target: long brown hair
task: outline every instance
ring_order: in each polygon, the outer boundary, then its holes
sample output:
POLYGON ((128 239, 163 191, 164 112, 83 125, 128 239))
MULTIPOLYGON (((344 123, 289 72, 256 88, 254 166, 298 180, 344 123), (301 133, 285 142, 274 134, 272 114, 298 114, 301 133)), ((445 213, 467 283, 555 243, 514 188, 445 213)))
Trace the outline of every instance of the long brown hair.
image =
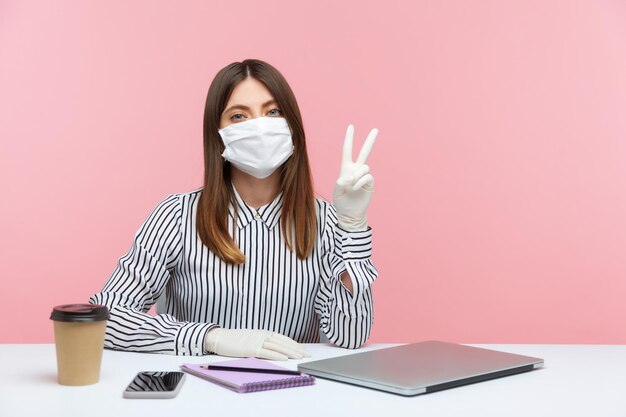
POLYGON ((272 66, 262 61, 254 59, 248 59, 241 62, 235 62, 220 70, 209 87, 205 105, 203 133, 204 139, 204 186, 198 204, 196 216, 197 232, 202 242, 221 259, 227 263, 238 264, 245 262, 245 256, 234 240, 228 229, 229 204, 236 205, 231 182, 230 163, 225 163, 221 155, 225 148, 218 132, 221 115, 234 88, 247 77, 252 77, 264 84, 276 101, 291 130, 294 150, 292 155, 281 168, 281 187, 283 195, 283 204, 281 214, 281 229, 288 248, 295 251, 298 259, 304 259, 310 255, 313 249, 316 233, 316 225, 315 202, 301 114, 294 95, 285 78, 272 66))

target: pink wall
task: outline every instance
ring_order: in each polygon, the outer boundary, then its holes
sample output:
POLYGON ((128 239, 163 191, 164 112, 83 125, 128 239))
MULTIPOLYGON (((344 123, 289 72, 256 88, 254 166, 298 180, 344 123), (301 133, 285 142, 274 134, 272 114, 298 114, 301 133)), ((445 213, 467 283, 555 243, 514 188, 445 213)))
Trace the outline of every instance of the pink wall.
POLYGON ((62 2, 0 1, 0 147, 1 223, 0 342, 52 342, 50 308, 59 303, 83 301, 100 288, 146 215, 166 194, 191 190, 201 184, 201 125, 205 93, 213 76, 225 64, 248 57, 259 57, 276 65, 291 82, 303 110, 317 190, 328 197, 337 174, 345 125, 354 122, 361 141, 371 126, 382 130, 370 161, 378 186, 369 216, 375 231, 375 261, 382 275, 375 285, 376 315, 373 341, 406 341, 435 338, 466 342, 593 343, 626 343, 626 129, 626 7, 621 1, 370 1, 262 2, 152 1, 62 2))

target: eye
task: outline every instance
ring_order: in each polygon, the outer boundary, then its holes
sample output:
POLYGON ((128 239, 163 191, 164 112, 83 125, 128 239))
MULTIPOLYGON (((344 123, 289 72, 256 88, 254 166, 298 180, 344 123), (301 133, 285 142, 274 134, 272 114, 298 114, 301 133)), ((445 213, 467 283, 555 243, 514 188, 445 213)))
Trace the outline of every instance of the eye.
POLYGON ((268 116, 273 117, 281 116, 282 114, 282 113, 279 108, 274 108, 270 110, 269 110, 267 114, 268 116))
POLYGON ((243 114, 236 114, 230 117, 230 119, 231 121, 236 122, 242 121, 245 117, 243 114))

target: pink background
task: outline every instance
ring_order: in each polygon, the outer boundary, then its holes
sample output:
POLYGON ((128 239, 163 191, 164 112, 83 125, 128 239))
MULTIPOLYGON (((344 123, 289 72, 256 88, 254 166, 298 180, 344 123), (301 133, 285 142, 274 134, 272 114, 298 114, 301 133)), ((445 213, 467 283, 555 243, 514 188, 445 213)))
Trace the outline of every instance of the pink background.
POLYGON ((337 175, 345 125, 355 123, 359 144, 372 126, 382 131, 370 161, 378 186, 368 217, 375 231, 375 262, 381 274, 374 288, 376 312, 372 341, 410 341, 433 338, 470 343, 626 343, 626 6, 620 1, 276 1, 99 1, 5 1, 0 2, 0 139, 1 222, 0 343, 52 342, 50 310, 56 304, 84 301, 102 285, 128 247, 136 229, 159 201, 171 193, 188 191, 202 185, 201 129, 205 92, 218 69, 233 61, 255 56, 274 64, 290 81, 303 111, 317 191, 328 198, 337 175))

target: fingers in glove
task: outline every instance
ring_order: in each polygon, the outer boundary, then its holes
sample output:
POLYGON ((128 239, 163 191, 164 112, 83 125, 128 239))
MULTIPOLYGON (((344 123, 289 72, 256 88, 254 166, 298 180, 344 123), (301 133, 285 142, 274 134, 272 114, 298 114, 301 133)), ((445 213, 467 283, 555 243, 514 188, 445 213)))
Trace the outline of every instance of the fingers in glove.
POLYGON ((274 342, 270 340, 264 341, 263 348, 266 349, 271 350, 285 355, 292 359, 300 359, 304 356, 300 351, 280 342, 274 342))
POLYGON ((352 162, 353 143, 354 129, 353 125, 350 124, 347 128, 346 134, 344 142, 343 148, 342 165, 346 165, 352 162))
POLYGON ((359 179, 351 188, 355 191, 360 189, 363 188, 367 190, 373 190, 374 179, 372 175, 368 173, 359 179))
POLYGON ((302 345, 290 338, 279 333, 273 333, 271 337, 266 340, 273 342, 277 342, 283 345, 285 345, 299 353, 304 357, 310 357, 310 355, 302 345))
POLYGON ((351 173, 350 177, 348 179, 349 183, 347 184, 346 185, 352 188, 357 181, 365 175, 370 173, 370 169, 368 165, 356 165, 351 173))
POLYGON ((368 165, 355 165, 349 174, 344 174, 338 179, 336 184, 340 187, 345 189, 348 188, 352 188, 357 181, 365 175, 369 173, 370 169, 368 165))
POLYGON ((341 191, 343 192, 345 189, 351 187, 352 183, 352 181, 348 178, 341 177, 337 180, 336 184, 337 188, 341 191))
POLYGON ((291 338, 280 333, 274 332, 271 334, 271 338, 287 343, 298 349, 304 350, 300 343, 297 342, 291 338))
POLYGON ((367 137, 356 161, 357 164, 365 164, 370 154, 378 134, 379 130, 375 128, 370 131, 367 137))
POLYGON ((257 358, 273 360, 277 360, 284 361, 288 360, 288 356, 270 349, 261 348, 256 356, 257 358))

